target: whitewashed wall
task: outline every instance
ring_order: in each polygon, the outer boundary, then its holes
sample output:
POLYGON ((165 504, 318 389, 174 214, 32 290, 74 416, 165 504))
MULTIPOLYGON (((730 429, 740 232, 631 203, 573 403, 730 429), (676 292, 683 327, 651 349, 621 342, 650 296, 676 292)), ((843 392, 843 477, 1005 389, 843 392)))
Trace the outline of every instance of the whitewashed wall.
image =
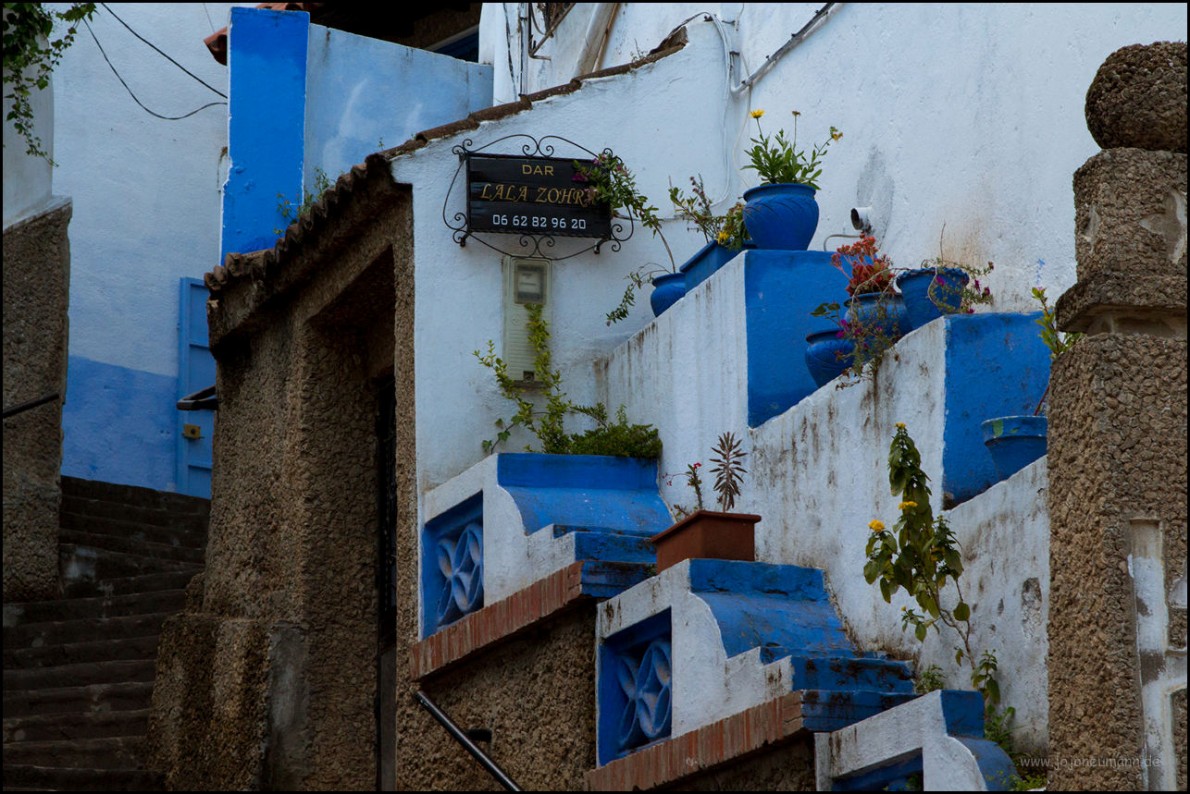
MULTIPOLYGON (((414 185, 417 428, 420 487, 423 491, 454 476, 483 457, 481 440, 494 437, 493 421, 512 414, 511 405, 496 393, 494 377, 471 354, 502 338, 502 255, 472 239, 464 248, 455 244, 443 219, 444 200, 460 162, 450 148, 469 139, 473 149, 513 133, 563 136, 596 152, 611 146, 636 172, 639 187, 657 202, 665 195, 670 175, 687 174, 699 166, 697 153, 718 146, 715 124, 720 110, 697 102, 709 86, 722 85, 723 73, 710 55, 719 44, 709 24, 691 30, 691 45, 677 54, 628 74, 589 81, 577 92, 535 102, 533 109, 496 122, 484 122, 477 131, 437 140, 392 162, 395 181, 414 185), (678 120, 682 120, 681 138, 690 148, 674 151, 678 120)), ((607 328, 604 315, 618 304, 628 272, 644 262, 668 262, 661 243, 639 228, 619 252, 588 253, 553 265, 549 314, 555 363, 567 371, 566 388, 577 401, 593 400, 596 386, 589 376, 591 360, 609 352, 651 318, 646 295, 641 296, 630 320, 607 328)), ((675 224, 665 232, 680 262, 703 245, 702 237, 675 224)), ((460 175, 447 205, 447 218, 464 209, 465 175, 460 175)), ((487 235, 484 239, 511 249, 517 243, 516 235, 487 235)), ((487 151, 518 154, 524 138, 487 151)), ((578 244, 561 239, 557 251, 577 250, 593 240, 578 244)), ((506 449, 519 451, 528 439, 521 438, 506 449)), ((570 156, 572 151, 559 144, 558 156, 570 156)))
MULTIPOLYGON (((827 19, 749 89, 732 94, 721 80, 703 87, 700 102, 718 109, 717 130, 703 132, 722 140, 724 146, 693 153, 715 194, 730 200, 757 181, 753 172, 732 172, 726 182, 717 170, 724 155, 739 159, 755 129, 746 111, 765 108, 764 128, 771 133, 790 120, 789 110, 801 110, 800 141, 822 141, 833 124, 846 135, 827 155, 819 200, 824 213, 811 248, 819 248, 827 234, 852 231, 847 217, 850 206, 872 205, 878 236, 897 264, 910 265, 935 254, 944 224, 947 254, 980 264, 992 259, 998 268, 990 282, 1001 310, 1023 310, 1031 304, 1030 288, 1043 284, 1055 296, 1074 282, 1072 172, 1098 149, 1086 129, 1082 102, 1095 72, 1108 54, 1125 45, 1186 38, 1187 16, 1185 4, 837 4, 827 19)), ((693 15, 718 14, 725 40, 742 54, 733 64, 732 86, 754 72, 811 19, 821 3, 751 4, 618 3, 598 68, 625 63, 657 46, 674 27, 693 15)), ((516 34, 519 4, 487 4, 481 32, 496 72, 496 102, 565 82, 575 76, 577 50, 588 36, 602 36, 607 24, 589 28, 604 4, 577 4, 538 53, 550 61, 523 57, 516 34), (510 53, 503 48, 506 29, 514 32, 510 53)), ((722 71, 727 65, 725 44, 708 54, 722 71)), ((673 143, 684 148, 685 132, 673 134, 673 143)), ((686 130, 680 117, 669 120, 677 130, 686 130)))
MULTIPOLYGON (((174 378, 177 372, 178 277, 200 277, 219 261, 220 166, 226 147, 227 107, 219 104, 178 122, 156 119, 137 106, 106 62, 87 30, 82 27, 56 72, 55 188, 73 197, 70 355, 174 378)), ((210 102, 224 101, 139 41, 102 8, 90 23, 107 56, 141 102, 161 115, 179 116, 210 102)), ((109 4, 131 27, 209 84, 227 94, 227 68, 215 62, 202 39, 228 23, 229 4, 145 4, 109 4)))
MULTIPOLYGON (((46 159, 26 154, 27 142, 15 130, 11 122, 5 121, 3 125, 3 229, 49 208, 52 191, 52 167, 46 159)), ((33 132, 40 137, 42 147, 52 158, 54 122, 53 105, 53 79, 45 89, 33 91, 28 98, 33 115, 33 132)), ((3 103, 3 113, 6 118, 11 109, 11 102, 6 98, 3 103)))

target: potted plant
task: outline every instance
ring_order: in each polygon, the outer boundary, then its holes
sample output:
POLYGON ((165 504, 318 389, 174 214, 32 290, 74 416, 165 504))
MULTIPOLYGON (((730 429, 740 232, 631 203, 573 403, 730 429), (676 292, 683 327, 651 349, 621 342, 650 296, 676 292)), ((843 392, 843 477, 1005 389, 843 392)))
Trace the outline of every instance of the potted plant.
POLYGON ((743 223, 743 202, 738 202, 721 215, 714 213, 712 200, 707 195, 701 174, 696 177, 690 177, 691 195, 686 195, 679 187, 671 185, 669 195, 677 217, 685 221, 703 235, 706 244, 678 269, 685 274, 685 283, 687 291, 706 279, 734 257, 747 243, 747 233, 743 223))
POLYGON ((690 463, 684 476, 695 493, 696 507, 680 521, 651 539, 657 550, 657 567, 658 573, 688 558, 712 558, 751 561, 755 559, 754 525, 762 519, 759 515, 730 512, 734 507, 746 469, 741 465, 746 454, 732 432, 724 432, 712 450, 715 467, 710 470, 715 477, 713 487, 717 495, 718 512, 703 509, 702 482, 699 472, 702 463, 690 463))
POLYGON ((903 271, 896 276, 895 283, 902 295, 910 330, 921 327, 943 315, 959 313, 973 313, 975 304, 991 303, 993 299, 989 287, 980 284, 980 280, 993 270, 994 266, 990 260, 985 268, 977 268, 945 257, 940 236, 939 256, 924 260, 918 268, 903 271))
POLYGON ((626 319, 635 302, 636 292, 648 284, 654 287, 650 300, 655 317, 659 315, 686 293, 685 276, 677 270, 672 251, 662 231, 657 209, 636 187, 634 175, 611 149, 607 149, 590 163, 575 162, 576 177, 586 182, 595 200, 609 204, 615 217, 639 221, 640 225, 661 240, 669 260, 669 267, 650 262, 635 269, 626 277, 629 283, 618 306, 606 315, 607 325, 626 319))
POLYGON ((806 250, 817 226, 819 211, 815 196, 822 171, 821 161, 831 144, 842 137, 842 133, 832 126, 824 143, 812 146, 808 153, 797 147, 797 127, 799 112, 793 110, 794 124, 793 140, 789 140, 781 129, 771 138, 763 133, 760 120, 765 111, 759 108, 750 114, 758 126, 758 137, 751 139, 752 147, 746 151, 751 163, 744 168, 755 170, 761 179, 761 185, 745 192, 744 222, 751 238, 759 249, 806 250))
MULTIPOLYGON (((984 421, 981 425, 985 444, 988 448, 1000 479, 1006 479, 1046 453, 1048 420, 1045 414, 1048 405, 1049 383, 1046 387, 1032 414, 997 417, 984 421)), ((1032 295, 1041 304, 1041 316, 1035 321, 1040 327, 1041 338, 1049 349, 1051 365, 1081 338, 1082 334, 1075 333, 1063 334, 1057 330, 1054 315, 1046 297, 1044 288, 1033 288, 1032 295)))
POLYGON ((874 236, 864 235, 857 242, 839 247, 831 259, 831 264, 848 278, 846 290, 849 297, 841 307, 837 302, 827 302, 819 305, 810 315, 832 319, 834 326, 834 337, 844 343, 832 342, 828 331, 821 331, 807 336, 806 362, 818 383, 820 364, 830 354, 822 348, 829 343, 836 348, 835 356, 840 362, 847 361, 835 375, 848 371, 858 378, 873 370, 883 354, 893 343, 907 332, 908 326, 902 299, 893 289, 894 270, 891 258, 879 251, 874 236))

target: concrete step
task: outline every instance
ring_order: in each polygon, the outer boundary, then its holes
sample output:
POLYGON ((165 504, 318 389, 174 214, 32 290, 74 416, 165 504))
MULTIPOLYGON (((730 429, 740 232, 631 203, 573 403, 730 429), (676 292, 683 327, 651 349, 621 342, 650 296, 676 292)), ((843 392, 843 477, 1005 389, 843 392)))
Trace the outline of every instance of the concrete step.
POLYGON ((42 767, 27 765, 11 765, 6 763, 4 767, 4 789, 9 790, 109 791, 163 791, 164 782, 163 777, 157 773, 136 769, 98 769, 42 767))
POLYGON ((174 522, 164 525, 153 524, 118 518, 100 517, 63 511, 60 515, 60 525, 62 529, 141 542, 155 543, 167 546, 191 549, 205 549, 207 536, 205 518, 195 526, 174 522))
POLYGON ((155 661, 152 657, 146 659, 98 661, 39 667, 28 669, 3 669, 3 686, 6 694, 10 691, 57 688, 98 684, 115 684, 133 682, 150 682, 154 681, 155 661))
POLYGON ((79 664, 90 664, 113 661, 155 660, 159 634, 150 635, 116 639, 108 639, 56 644, 31 648, 11 648, 6 644, 3 653, 3 662, 6 670, 27 670, 39 667, 58 667, 79 664))
POLYGON ((157 560, 189 562, 202 565, 205 555, 205 547, 192 547, 169 543, 158 543, 132 537, 67 529, 63 528, 59 533, 60 544, 70 544, 133 555, 157 560))
POLYGON ((200 512, 209 509, 209 500, 175 493, 164 492, 136 486, 115 484, 63 476, 61 480, 62 490, 64 498, 77 498, 113 502, 147 508, 182 512, 200 512))
POLYGON ((109 579, 173 572, 187 572, 196 573, 203 568, 199 563, 157 559, 105 549, 60 542, 59 549, 59 565, 64 588, 76 582, 102 582, 109 579))
POLYGON ((146 736, 134 737, 115 737, 76 739, 57 741, 30 741, 5 743, 3 750, 6 782, 8 777, 7 768, 11 765, 104 769, 142 769, 147 742, 146 736))
POLYGON ((3 739, 6 750, 10 743, 33 741, 56 741, 97 738, 148 736, 149 708, 139 710, 71 712, 44 715, 6 716, 3 722, 3 739))
POLYGON ((3 624, 5 629, 55 620, 71 620, 120 617, 145 614, 178 612, 185 606, 185 589, 179 588, 158 591, 86 598, 73 598, 51 601, 20 603, 4 603, 3 624))
POLYGON ((94 641, 101 638, 108 641, 160 634, 161 626, 171 613, 153 613, 144 615, 136 615, 112 618, 89 618, 31 623, 3 630, 4 649, 35 649, 58 644, 68 644, 94 641))
POLYGON ((76 686, 66 686, 13 689, 9 687, 6 675, 3 697, 3 710, 5 718, 45 715, 89 713, 93 712, 112 713, 143 710, 150 707, 153 683, 151 675, 148 680, 76 686))
POLYGON ((111 519, 158 526, 179 526, 205 529, 209 515, 209 506, 206 502, 191 507, 170 509, 157 507, 150 507, 124 502, 103 500, 69 495, 64 493, 60 509, 62 513, 102 519, 111 519))
POLYGON ((125 595, 143 595, 168 590, 184 590, 197 571, 190 566, 183 570, 177 570, 161 573, 151 573, 98 580, 91 578, 79 578, 63 582, 63 594, 66 600, 74 599, 107 598, 125 595))

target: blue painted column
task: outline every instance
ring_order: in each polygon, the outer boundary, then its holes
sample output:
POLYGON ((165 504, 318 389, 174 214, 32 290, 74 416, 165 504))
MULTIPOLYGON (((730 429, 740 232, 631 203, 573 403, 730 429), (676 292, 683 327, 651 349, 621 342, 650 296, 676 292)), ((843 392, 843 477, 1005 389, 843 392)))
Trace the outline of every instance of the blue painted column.
POLYGON ((780 414, 818 389, 803 361, 807 334, 830 327, 830 321, 812 317, 811 312, 825 301, 841 303, 847 298, 845 277, 830 264, 831 252, 801 251, 750 250, 745 253, 745 296, 748 364, 748 425, 753 428, 780 414))
POLYGON ((221 261, 231 252, 247 252, 272 247, 278 237, 274 229, 284 229, 289 222, 280 211, 281 196, 287 198, 296 210, 302 195, 307 57, 309 18, 308 13, 233 7, 229 32, 230 105, 229 136, 230 169, 224 192, 222 226, 221 261))
POLYGON ((992 458, 983 441, 981 425, 984 420, 1004 416, 1032 414, 1045 391, 1050 371, 1050 355, 1038 332, 1036 321, 1041 314, 987 313, 946 316, 945 381, 945 415, 942 487, 948 503, 958 504, 982 492, 999 480, 992 458))

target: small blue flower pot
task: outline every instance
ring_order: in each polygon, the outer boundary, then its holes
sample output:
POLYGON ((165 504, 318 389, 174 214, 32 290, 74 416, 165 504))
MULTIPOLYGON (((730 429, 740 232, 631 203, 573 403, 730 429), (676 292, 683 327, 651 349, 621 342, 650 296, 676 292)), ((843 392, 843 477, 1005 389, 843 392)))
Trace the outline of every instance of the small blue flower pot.
POLYGON ((805 365, 816 385, 820 388, 835 379, 852 364, 854 344, 848 340, 840 338, 838 329, 832 328, 806 335, 807 346, 804 353, 805 365))
POLYGON ((962 291, 969 279, 968 274, 957 268, 925 268, 913 270, 900 274, 895 281, 902 294, 910 329, 919 328, 944 315, 958 312, 961 305, 962 291))
POLYGON ((1000 480, 1006 479, 1047 453, 1047 418, 1043 416, 1007 416, 990 419, 981 424, 984 441, 991 455, 1000 480))
POLYGON ((687 290, 685 273, 678 272, 657 276, 652 279, 653 291, 650 296, 650 305, 655 317, 659 316, 685 295, 687 290))

